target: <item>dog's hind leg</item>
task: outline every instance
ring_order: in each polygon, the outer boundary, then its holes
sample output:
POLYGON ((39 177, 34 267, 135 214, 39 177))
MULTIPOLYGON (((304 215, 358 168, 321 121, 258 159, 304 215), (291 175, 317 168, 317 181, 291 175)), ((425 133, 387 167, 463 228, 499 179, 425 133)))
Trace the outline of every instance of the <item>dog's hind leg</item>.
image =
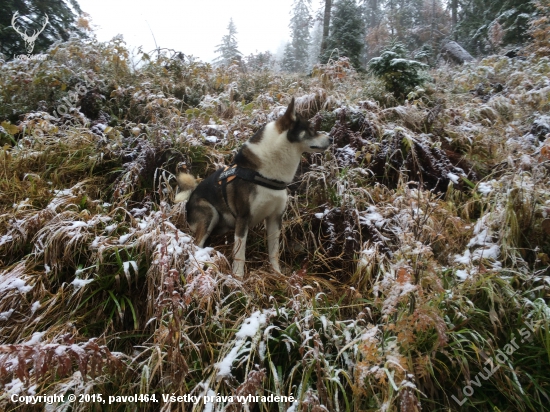
POLYGON ((275 271, 280 273, 279 258, 279 241, 280 237, 282 220, 282 216, 271 216, 265 219, 265 225, 267 234, 268 252, 270 262, 272 266, 275 271))
POLYGON ((233 271, 234 275, 241 278, 244 277, 245 261, 245 255, 246 243, 248 231, 248 219, 237 216, 235 224, 235 237, 233 253, 233 271))
POLYGON ((200 201, 200 207, 193 210, 193 215, 189 218, 195 223, 191 225, 195 233, 196 245, 202 248, 210 235, 219 222, 219 214, 215 208, 207 201, 200 201))

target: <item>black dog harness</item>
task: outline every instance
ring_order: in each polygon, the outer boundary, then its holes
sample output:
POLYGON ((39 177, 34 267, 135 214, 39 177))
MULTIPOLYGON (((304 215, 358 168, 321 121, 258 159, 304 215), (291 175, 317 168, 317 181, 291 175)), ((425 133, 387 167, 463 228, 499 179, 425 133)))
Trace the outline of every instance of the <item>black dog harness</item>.
POLYGON ((218 183, 221 187, 224 200, 229 209, 231 210, 228 203, 227 192, 227 185, 237 178, 239 178, 270 189, 277 190, 285 190, 288 185, 284 182, 266 178, 256 171, 251 169, 244 168, 233 164, 224 168, 218 179, 218 183))

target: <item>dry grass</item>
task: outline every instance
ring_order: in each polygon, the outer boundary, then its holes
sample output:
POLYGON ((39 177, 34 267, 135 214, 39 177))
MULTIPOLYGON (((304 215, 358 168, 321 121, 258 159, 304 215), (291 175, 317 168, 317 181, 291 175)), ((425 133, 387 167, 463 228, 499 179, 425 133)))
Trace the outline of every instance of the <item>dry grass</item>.
MULTIPOLYGON (((45 62, 3 62, 0 84, 11 93, 9 109, 25 116, 19 124, 1 111, 0 196, 0 404, 8 411, 18 407, 7 399, 11 394, 100 393, 104 395, 157 394, 157 410, 253 410, 235 401, 206 406, 163 403, 161 395, 291 395, 299 400, 279 406, 292 411, 545 410, 549 399, 550 319, 548 278, 550 201, 548 141, 540 113, 548 112, 550 66, 546 58, 521 60, 493 57, 465 67, 433 70, 434 83, 415 93, 412 100, 399 107, 371 77, 355 73, 345 61, 333 61, 316 69, 311 78, 269 73, 241 73, 235 68, 213 68, 206 64, 181 62, 164 56, 137 69, 125 65, 120 44, 68 44, 56 46, 45 62), (282 243, 283 276, 274 274, 266 263, 265 231, 258 227, 249 234, 247 275, 241 281, 230 275, 231 236, 214 237, 209 248, 197 249, 188 231, 183 205, 174 203, 176 171, 186 170, 203 177, 231 159, 233 151, 263 124, 277 116, 294 95, 300 112, 336 139, 330 153, 304 157, 284 217, 282 243), (89 118, 74 112, 58 120, 35 110, 40 99, 51 110, 79 79, 82 68, 97 86, 81 105, 89 118), (452 397, 463 400, 463 388, 485 371, 489 360, 528 324, 534 329, 492 377, 482 382, 460 408, 452 397), (56 90, 49 96, 43 92, 47 86, 56 90), (59 73, 56 81, 44 71, 59 73)), ((259 403, 255 410, 276 410, 275 404, 259 403)), ((88 404, 72 404, 72 410, 93 410, 88 404)), ((127 410, 123 403, 108 410, 127 410)))

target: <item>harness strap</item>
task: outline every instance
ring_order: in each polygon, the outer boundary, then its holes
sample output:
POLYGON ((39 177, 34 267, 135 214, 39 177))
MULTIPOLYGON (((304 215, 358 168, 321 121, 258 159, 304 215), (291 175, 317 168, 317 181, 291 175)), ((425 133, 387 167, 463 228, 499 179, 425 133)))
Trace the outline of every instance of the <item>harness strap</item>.
POLYGON ((250 169, 239 167, 233 164, 225 167, 218 179, 218 183, 221 187, 223 197, 227 206, 231 210, 229 206, 227 195, 227 185, 233 181, 236 177, 273 190, 285 190, 288 185, 284 182, 266 178, 256 171, 250 169))
POLYGON ((265 187, 275 190, 285 190, 288 185, 284 182, 267 178, 263 176, 255 170, 239 167, 233 164, 224 168, 218 179, 218 184, 223 185, 224 182, 229 183, 237 177, 256 184, 265 187))

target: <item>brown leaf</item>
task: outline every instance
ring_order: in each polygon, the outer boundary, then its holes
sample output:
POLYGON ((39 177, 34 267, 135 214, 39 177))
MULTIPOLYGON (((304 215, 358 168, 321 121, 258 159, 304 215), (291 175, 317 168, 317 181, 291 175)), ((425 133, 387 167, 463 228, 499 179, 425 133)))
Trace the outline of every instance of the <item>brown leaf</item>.
POLYGON ((397 272, 397 282, 401 284, 403 284, 409 282, 411 279, 411 275, 408 270, 408 269, 404 267, 400 267, 397 272))
POLYGON ((17 376, 21 381, 24 381, 27 375, 26 364, 26 359, 22 351, 21 350, 18 354, 17 376))
POLYGON ((85 383, 87 380, 87 373, 88 359, 88 355, 79 355, 78 360, 78 364, 82 377, 85 383))
POLYGON ((57 373, 62 377, 64 377, 68 375, 71 371, 72 367, 72 363, 70 357, 66 354, 61 354, 63 355, 58 355, 58 364, 57 373))
POLYGON ((544 162, 545 161, 550 160, 550 146, 545 145, 541 148, 540 152, 541 158, 540 157, 540 162, 544 162))

